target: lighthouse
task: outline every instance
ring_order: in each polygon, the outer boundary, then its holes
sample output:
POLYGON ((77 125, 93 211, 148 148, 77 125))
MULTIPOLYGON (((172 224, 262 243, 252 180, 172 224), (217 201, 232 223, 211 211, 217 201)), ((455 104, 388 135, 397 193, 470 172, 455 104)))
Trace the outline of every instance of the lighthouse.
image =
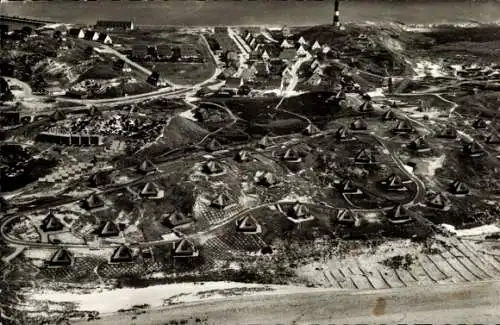
POLYGON ((340 15, 339 8, 340 0, 333 0, 335 1, 334 6, 334 10, 333 25, 338 28, 339 26, 340 28, 340 15))

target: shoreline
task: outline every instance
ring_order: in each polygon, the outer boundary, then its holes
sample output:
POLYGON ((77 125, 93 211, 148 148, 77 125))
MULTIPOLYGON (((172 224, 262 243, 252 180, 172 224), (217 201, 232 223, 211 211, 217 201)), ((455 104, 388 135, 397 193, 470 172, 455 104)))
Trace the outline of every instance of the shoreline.
MULTIPOLYGON (((412 28, 417 29, 422 28, 426 28, 430 29, 447 27, 464 28, 472 28, 484 26, 500 26, 500 19, 492 21, 484 22, 469 20, 446 21, 429 23, 406 23, 395 20, 385 20, 375 21, 371 20, 357 21, 344 21, 343 24, 347 26, 398 26, 404 28, 412 28)), ((156 29, 167 28, 222 28, 226 27, 249 28, 263 28, 273 30, 278 30, 285 27, 292 28, 298 28, 302 29, 320 26, 327 26, 331 24, 315 24, 295 25, 291 26, 284 24, 222 24, 214 25, 194 24, 190 25, 172 24, 145 24, 137 23, 134 25, 138 28, 156 29)), ((73 25, 92 26, 92 24, 64 21, 58 21, 48 17, 17 16, 1 15, 6 18, 25 19, 27 20, 38 21, 47 25, 54 24, 64 24, 73 25)), ((107 20, 105 19, 96 19, 96 23, 99 20, 107 20)))

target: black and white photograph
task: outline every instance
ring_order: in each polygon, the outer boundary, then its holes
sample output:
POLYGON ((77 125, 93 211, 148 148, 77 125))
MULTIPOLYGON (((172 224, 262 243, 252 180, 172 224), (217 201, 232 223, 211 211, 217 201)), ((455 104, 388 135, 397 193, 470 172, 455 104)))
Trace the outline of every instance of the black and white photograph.
POLYGON ((0 1, 0 325, 220 325, 495 324, 500 322, 500 119, 500 0, 178 0, 0 1))

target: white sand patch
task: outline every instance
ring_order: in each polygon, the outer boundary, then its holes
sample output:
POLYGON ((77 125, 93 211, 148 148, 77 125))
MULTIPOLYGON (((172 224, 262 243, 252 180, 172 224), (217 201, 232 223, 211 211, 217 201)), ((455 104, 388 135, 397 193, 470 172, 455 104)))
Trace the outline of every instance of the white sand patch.
POLYGON ((496 225, 493 224, 489 225, 485 225, 468 229, 457 230, 453 225, 445 224, 441 224, 442 227, 448 231, 454 234, 458 237, 471 236, 476 236, 495 233, 500 233, 500 228, 496 225))
POLYGON ((383 89, 381 88, 376 88, 375 90, 367 93, 371 98, 380 97, 385 97, 384 92, 383 94, 383 89))
POLYGON ((174 233, 173 232, 171 233, 165 234, 161 236, 163 241, 177 241, 181 239, 181 238, 174 233))
POLYGON ((379 223, 381 219, 381 215, 379 213, 373 212, 369 212, 365 213, 362 213, 362 215, 363 219, 370 223, 379 223))
POLYGON ((422 33, 431 32, 433 29, 429 27, 428 26, 428 25, 421 24, 417 24, 415 25, 405 25, 401 26, 402 29, 408 32, 415 32, 422 33))
POLYGON ((433 62, 425 60, 421 60, 423 61, 416 62, 414 66, 414 70, 417 75, 416 77, 419 78, 430 76, 435 78, 438 77, 442 77, 448 75, 445 71, 444 66, 442 62, 433 62))
POLYGON ((278 202, 293 202, 297 201, 303 203, 313 203, 312 197, 308 196, 302 196, 298 195, 295 193, 290 193, 285 197, 278 202))
POLYGON ((187 283, 171 284, 152 286, 144 288, 127 288, 111 290, 97 291, 90 293, 65 292, 48 290, 41 292, 32 293, 29 298, 32 300, 44 301, 49 300, 53 302, 71 302, 76 304, 79 310, 92 310, 97 311, 102 314, 115 312, 120 309, 128 309, 135 305, 148 304, 152 307, 159 307, 163 305, 165 299, 171 298, 175 298, 175 303, 179 303, 204 299, 222 298, 223 296, 215 294, 206 294, 207 291, 214 290, 226 290, 237 289, 246 293, 243 289, 268 289, 264 291, 250 291, 249 294, 254 294, 299 293, 313 290, 317 291, 321 290, 302 287, 290 286, 267 286, 256 284, 248 284, 233 282, 206 282, 202 284, 192 283, 187 283))
POLYGON ((430 178, 434 177, 435 173, 438 168, 442 168, 443 164, 445 160, 446 156, 444 153, 442 156, 436 157, 421 159, 421 164, 419 164, 418 168, 419 174, 430 178))
POLYGON ((180 116, 187 119, 197 122, 197 120, 194 116, 193 110, 191 109, 186 111, 185 111, 179 114, 179 116, 180 116))
POLYGON ((405 165, 404 166, 405 170, 410 173, 413 174, 414 170, 411 166, 405 165))

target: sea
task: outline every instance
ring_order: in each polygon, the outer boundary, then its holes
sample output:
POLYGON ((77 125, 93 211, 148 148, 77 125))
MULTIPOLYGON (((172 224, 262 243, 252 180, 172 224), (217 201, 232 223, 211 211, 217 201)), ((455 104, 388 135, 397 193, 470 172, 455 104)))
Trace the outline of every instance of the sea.
MULTIPOLYGON (((194 0, 142 1, 123 0, 119 1, 100 0, 96 1, 57 1, 30 1, 0 2, 0 14, 7 15, 40 18, 68 23, 94 24, 98 20, 135 20, 137 25, 150 26, 180 26, 263 25, 271 27, 292 26, 308 26, 332 23, 333 0, 216 0, 198 1, 194 0)), ((345 22, 371 23, 393 22, 411 25, 443 24, 500 23, 500 0, 415 0, 411 1, 367 0, 342 0, 341 5, 341 20, 345 22)))

